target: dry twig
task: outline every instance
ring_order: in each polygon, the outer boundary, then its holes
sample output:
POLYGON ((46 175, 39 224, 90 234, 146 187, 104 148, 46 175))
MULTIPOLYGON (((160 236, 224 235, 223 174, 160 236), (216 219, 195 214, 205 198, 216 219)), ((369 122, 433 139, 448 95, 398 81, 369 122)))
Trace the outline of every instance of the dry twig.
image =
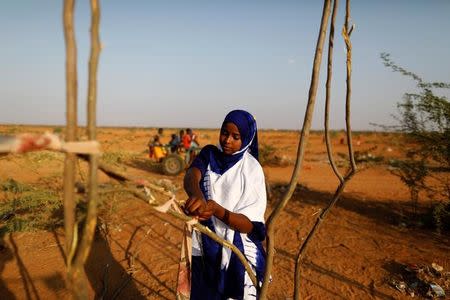
MULTIPOLYGON (((66 48, 66 118, 67 126, 66 141, 70 142, 76 140, 77 122, 77 57, 77 53, 74 30, 74 0, 64 0, 63 17, 64 33, 66 48)), ((68 153, 67 152, 64 165, 64 209, 65 231, 66 240, 65 245, 66 254, 70 251, 73 238, 73 230, 75 222, 74 184, 75 180, 75 164, 76 158, 74 154, 68 153)), ((69 261, 65 263, 69 266, 69 261)))

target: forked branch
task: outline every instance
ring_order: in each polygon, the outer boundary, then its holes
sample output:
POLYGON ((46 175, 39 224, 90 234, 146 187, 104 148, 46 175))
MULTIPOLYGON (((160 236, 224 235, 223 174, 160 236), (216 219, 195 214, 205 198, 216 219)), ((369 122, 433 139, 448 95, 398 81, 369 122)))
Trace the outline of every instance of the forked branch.
POLYGON ((334 0, 333 7, 332 17, 330 25, 330 30, 328 46, 328 56, 327 71, 326 90, 325 109, 324 124, 325 134, 324 132, 328 159, 333 171, 338 178, 341 184, 344 180, 335 163, 333 156, 333 152, 331 143, 330 139, 329 128, 329 118, 331 91, 332 73, 334 41, 335 23, 337 12, 338 4, 338 0, 334 0))
POLYGON ((264 280, 261 288, 260 297, 262 299, 266 299, 267 297, 268 284, 273 264, 274 250, 274 226, 276 220, 290 199, 297 185, 302 164, 303 158, 309 135, 316 97, 324 42, 326 35, 326 30, 331 9, 331 0, 324 0, 324 3, 320 28, 319 34, 317 42, 310 86, 307 106, 305 114, 299 143, 297 153, 297 158, 292 176, 287 190, 284 194, 267 221, 267 256, 264 280))
POLYGON ((345 22, 343 30, 343 36, 346 44, 347 56, 346 97, 346 120, 347 142, 349 155, 350 167, 344 178, 339 172, 334 163, 331 147, 329 141, 328 115, 329 104, 330 88, 329 83, 331 79, 332 61, 332 51, 335 17, 337 9, 337 0, 335 0, 333 7, 333 15, 330 27, 329 52, 328 55, 328 72, 326 89, 327 89, 326 97, 325 128, 325 134, 327 142, 327 151, 330 163, 336 176, 339 178, 340 183, 332 199, 326 208, 322 212, 317 219, 313 227, 307 236, 300 248, 297 256, 295 270, 295 278, 294 299, 296 300, 300 299, 300 267, 310 241, 329 212, 339 199, 344 190, 346 185, 356 172, 356 165, 352 145, 352 140, 350 118, 351 81, 351 48, 350 35, 353 29, 353 26, 350 30, 348 26, 350 15, 350 1, 346 0, 346 11, 345 22))

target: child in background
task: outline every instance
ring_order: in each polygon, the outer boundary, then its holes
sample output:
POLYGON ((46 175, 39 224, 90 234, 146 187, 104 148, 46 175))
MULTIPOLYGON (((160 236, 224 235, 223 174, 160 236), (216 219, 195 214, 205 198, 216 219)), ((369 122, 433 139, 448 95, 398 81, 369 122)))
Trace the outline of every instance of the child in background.
POLYGON ((200 146, 200 142, 199 144, 197 133, 196 135, 192 130, 193 129, 188 128, 187 130, 187 134, 190 136, 191 140, 190 148, 192 149, 197 148, 200 146))
POLYGON ((176 153, 180 144, 180 139, 178 135, 176 134, 172 134, 171 136, 171 140, 169 141, 168 146, 169 146, 172 153, 176 153))
POLYGON ((182 141, 181 139, 182 145, 183 147, 186 152, 188 152, 191 146, 192 139, 191 136, 191 131, 188 127, 185 134, 183 130, 182 141))
POLYGON ((185 134, 184 130, 182 128, 179 132, 180 146, 181 148, 182 144, 182 141, 185 134))
POLYGON ((162 144, 161 144, 159 135, 155 135, 148 143, 149 151, 149 157, 159 162, 166 156, 166 150, 162 144))
MULTIPOLYGON (((184 180, 184 187, 188 197, 184 208, 187 214, 198 217, 201 223, 223 238, 234 244, 244 255, 256 273, 258 281, 262 283, 265 265, 265 254, 262 243, 265 238, 264 214, 267 202, 264 176, 262 168, 258 161, 258 147, 256 122, 252 115, 242 110, 234 110, 227 115, 221 126, 219 141, 220 147, 209 145, 203 148, 186 173, 184 180)), ((250 279, 238 257, 227 248, 222 246, 206 236, 194 231, 192 238, 192 270, 190 299, 257 299, 257 290, 250 279)))

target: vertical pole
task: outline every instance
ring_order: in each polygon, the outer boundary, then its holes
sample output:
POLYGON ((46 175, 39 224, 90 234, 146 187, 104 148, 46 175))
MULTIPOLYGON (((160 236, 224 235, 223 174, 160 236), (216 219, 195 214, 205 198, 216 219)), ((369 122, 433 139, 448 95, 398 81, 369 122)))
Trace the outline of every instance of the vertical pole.
MULTIPOLYGON (((75 141, 77 137, 77 53, 74 29, 74 10, 75 0, 65 0, 63 10, 63 21, 66 50, 66 141, 75 141)), ((66 265, 67 271, 67 285, 70 292, 74 295, 74 277, 71 265, 72 265, 71 259, 76 246, 76 242, 74 237, 76 237, 75 212, 75 197, 74 188, 76 165, 76 156, 72 153, 67 153, 64 165, 64 182, 63 186, 64 196, 64 210, 65 238, 66 265)))
MULTIPOLYGON (((66 141, 76 141, 77 123, 77 52, 74 31, 74 12, 74 0, 64 0, 63 17, 64 33, 66 48, 66 141)), ((63 186, 64 196, 65 243, 66 259, 68 257, 72 247, 73 236, 75 221, 75 213, 74 188, 76 155, 71 153, 67 153, 65 158, 64 169, 64 182, 63 186)), ((70 262, 65 263, 69 266, 70 262)))
POLYGON ((352 34, 353 27, 349 28, 350 14, 350 0, 346 0, 346 10, 344 27, 342 32, 346 46, 346 51, 347 55, 346 60, 346 98, 346 125, 347 139, 349 158, 351 166, 349 172, 356 172, 357 167, 354 156, 353 145, 352 141, 351 118, 351 105, 350 107, 351 99, 352 87, 351 83, 352 73, 352 46, 350 38, 351 32, 352 34))
POLYGON ((338 4, 338 0, 334 0, 332 15, 332 18, 330 24, 330 30, 328 48, 328 60, 327 69, 326 92, 325 106, 324 123, 324 127, 325 131, 324 133, 328 158, 333 171, 338 178, 341 183, 345 180, 340 173, 335 163, 333 156, 332 145, 330 140, 329 129, 330 102, 331 92, 332 71, 333 59, 334 38, 335 28, 335 23, 337 12, 338 4))
MULTIPOLYGON (((91 51, 89 65, 89 75, 88 98, 87 104, 88 112, 88 135, 90 140, 96 140, 96 104, 97 82, 97 72, 100 49, 99 30, 100 10, 99 8, 99 0, 91 0, 91 9, 92 13, 91 24, 91 51)), ((90 154, 89 161, 88 206, 85 224, 79 247, 76 255, 74 259, 74 265, 81 268, 84 266, 91 248, 92 241, 94 236, 97 220, 97 207, 98 203, 97 186, 98 154, 90 154)))

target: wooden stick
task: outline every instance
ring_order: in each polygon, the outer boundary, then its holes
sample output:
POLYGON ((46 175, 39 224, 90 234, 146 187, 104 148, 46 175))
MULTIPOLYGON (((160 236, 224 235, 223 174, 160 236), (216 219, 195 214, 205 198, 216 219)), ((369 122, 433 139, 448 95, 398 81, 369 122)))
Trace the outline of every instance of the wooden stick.
POLYGON ((316 46, 311 82, 309 91, 308 102, 305 114, 299 143, 297 153, 297 159, 288 189, 284 194, 281 200, 277 205, 267 221, 267 256, 264 280, 261 288, 260 299, 266 299, 270 274, 272 269, 274 252, 274 222, 287 204, 297 186, 305 149, 308 139, 317 91, 322 53, 323 46, 326 34, 326 30, 330 13, 331 0, 324 0, 324 3, 320 28, 319 34, 316 46))
MULTIPOLYGON (((99 31, 100 9, 98 0, 91 0, 91 9, 92 13, 91 26, 91 54, 89 72, 88 103, 88 136, 90 140, 96 140, 96 100, 97 82, 96 80, 98 63, 100 50, 99 31)), ((98 155, 93 154, 89 156, 89 174, 88 197, 89 201, 84 230, 75 262, 83 267, 89 253, 96 225, 97 217, 98 193, 97 173, 98 165, 98 155)))
POLYGON ((332 75, 333 53, 334 39, 335 25, 335 21, 337 12, 338 4, 338 0, 335 0, 333 6, 332 17, 330 25, 330 31, 328 49, 328 62, 326 86, 325 116, 324 119, 325 137, 327 153, 328 158, 333 171, 338 178, 341 183, 344 181, 343 177, 340 173, 337 167, 333 158, 333 154, 332 147, 330 140, 329 129, 329 115, 330 105, 331 87, 332 75))
MULTIPOLYGON (((66 137, 66 141, 72 141, 76 140, 77 122, 77 63, 76 59, 77 53, 74 30, 74 13, 73 15, 75 0, 65 0, 63 10, 63 19, 64 33, 66 48, 66 137)), ((66 258, 68 258, 71 250, 74 236, 73 232, 75 228, 75 201, 74 188, 76 164, 76 156, 72 153, 67 153, 64 164, 64 181, 63 185, 64 197, 64 209, 65 241, 65 246, 66 258)), ((67 285, 70 292, 74 295, 73 274, 71 271, 71 262, 66 260, 67 270, 67 285)))
POLYGON ((351 86, 352 64, 352 45, 350 40, 350 36, 353 30, 354 26, 349 27, 350 13, 350 0, 346 0, 346 11, 344 29, 343 27, 342 33, 346 46, 347 59, 346 60, 347 73, 346 82, 346 125, 347 139, 349 158, 351 164, 351 168, 348 173, 356 172, 357 169, 354 155, 352 138, 351 121, 351 109, 350 105, 351 101, 352 85, 351 86))

